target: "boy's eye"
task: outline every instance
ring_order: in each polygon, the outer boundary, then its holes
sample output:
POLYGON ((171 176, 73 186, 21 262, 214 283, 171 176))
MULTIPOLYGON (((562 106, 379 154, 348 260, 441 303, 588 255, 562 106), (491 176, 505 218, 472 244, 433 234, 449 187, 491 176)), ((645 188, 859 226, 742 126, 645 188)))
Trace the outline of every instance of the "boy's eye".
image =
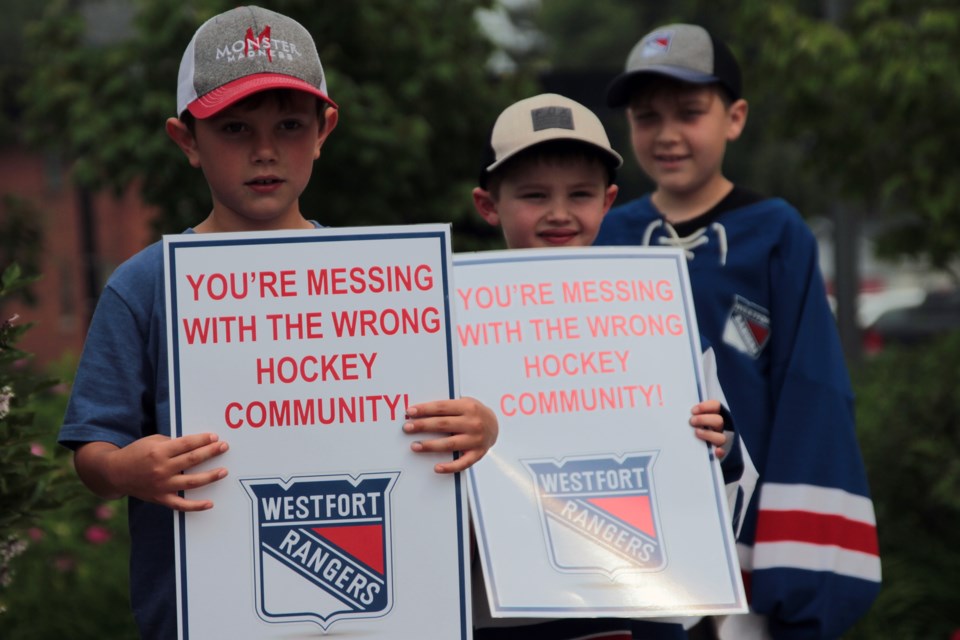
POLYGON ((633 120, 639 123, 647 122, 651 122, 657 118, 657 114, 652 111, 633 111, 633 120))
POLYGON ((298 120, 291 120, 285 120, 281 122, 280 127, 283 130, 291 131, 299 129, 304 125, 298 120))
POLYGON ((239 133, 245 130, 245 125, 240 122, 228 122, 223 124, 222 130, 227 133, 239 133))

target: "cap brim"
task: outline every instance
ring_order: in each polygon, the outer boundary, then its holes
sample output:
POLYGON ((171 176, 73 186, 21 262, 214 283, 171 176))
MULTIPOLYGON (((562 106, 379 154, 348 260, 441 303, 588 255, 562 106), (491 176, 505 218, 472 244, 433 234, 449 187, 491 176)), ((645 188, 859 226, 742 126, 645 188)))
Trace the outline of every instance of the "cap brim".
MULTIPOLYGON (((611 171, 615 171, 623 165, 623 157, 614 150, 585 139, 571 136, 558 136, 540 140, 534 143, 514 150, 493 162, 489 164, 484 164, 480 174, 479 187, 486 189, 489 176, 492 172, 521 153, 542 145, 554 142, 569 142, 578 143, 601 152, 600 154, 611 171)), ((493 149, 488 145, 484 155, 484 163, 490 162, 495 156, 493 149)))
POLYGON ((534 143, 514 150, 485 167, 485 171, 489 173, 493 171, 511 159, 523 152, 541 145, 553 142, 569 142, 578 143, 600 151, 605 158, 610 161, 610 165, 615 169, 620 168, 623 163, 623 158, 617 152, 582 138, 567 136, 556 136, 558 137, 545 138, 534 143))
POLYGON ((630 100, 630 96, 633 85, 641 78, 653 76, 669 77, 678 80, 695 84, 704 84, 718 82, 719 80, 716 76, 688 69, 665 65, 654 65, 641 69, 625 72, 616 77, 608 86, 606 94, 607 107, 618 108, 626 106, 630 100))
POLYGON ((260 92, 273 89, 288 89, 306 92, 316 96, 335 108, 338 106, 324 93, 312 85, 298 78, 283 74, 261 73, 240 78, 224 85, 210 92, 188 104, 187 108, 196 119, 204 119, 214 115, 243 99, 260 92))

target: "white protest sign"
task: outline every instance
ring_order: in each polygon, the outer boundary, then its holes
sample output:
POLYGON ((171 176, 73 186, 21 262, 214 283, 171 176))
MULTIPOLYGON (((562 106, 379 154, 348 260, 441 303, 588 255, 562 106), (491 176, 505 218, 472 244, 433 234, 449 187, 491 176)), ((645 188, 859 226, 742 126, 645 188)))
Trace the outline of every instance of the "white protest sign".
POLYGON ((408 404, 457 397, 456 350, 452 337, 449 285, 451 252, 448 225, 420 225, 403 227, 165 236, 164 248, 167 291, 172 435, 215 432, 231 449, 205 467, 226 466, 230 475, 210 486, 186 492, 188 498, 213 500, 212 511, 178 514, 176 521, 177 594, 180 638, 311 637, 330 630, 368 638, 471 638, 465 477, 435 474, 433 465, 451 455, 413 453, 402 429, 408 404))
POLYGON ((691 406, 705 399, 699 338, 684 256, 678 249, 592 248, 484 252, 454 256, 455 302, 463 394, 476 397, 498 412, 500 439, 486 457, 468 471, 472 512, 491 614, 495 617, 636 617, 685 616, 742 612, 746 606, 720 469, 708 445, 697 439, 689 422, 691 406))

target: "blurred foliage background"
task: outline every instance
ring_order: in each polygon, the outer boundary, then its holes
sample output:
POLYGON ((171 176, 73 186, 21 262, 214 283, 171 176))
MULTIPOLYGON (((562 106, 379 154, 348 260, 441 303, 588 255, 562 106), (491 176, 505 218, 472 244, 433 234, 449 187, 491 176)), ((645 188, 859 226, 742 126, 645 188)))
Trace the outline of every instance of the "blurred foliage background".
MULTIPOLYGON (((510 102, 546 89, 566 94, 592 107, 606 122, 615 145, 628 150, 624 118, 603 106, 603 90, 641 34, 673 20, 703 24, 726 40, 741 60, 751 112, 745 136, 728 150, 728 176, 758 191, 785 197, 807 215, 843 215, 885 223, 879 246, 889 260, 914 259, 955 279, 960 247, 960 64, 960 0, 681 0, 657 3, 628 0, 372 0, 318 4, 309 0, 275 0, 265 5, 299 20, 315 35, 332 96, 341 106, 340 123, 318 164, 301 208, 310 216, 332 226, 450 221, 457 251, 498 247, 499 235, 473 214, 470 197, 486 135, 497 113, 510 102)), ((23 145, 60 158, 77 188, 122 190, 137 182, 145 199, 160 209, 156 232, 177 232, 203 218, 210 205, 205 185, 163 133, 163 121, 174 112, 175 76, 183 49, 200 22, 234 5, 224 0, 44 0, 8 3, 0 36, 7 45, 0 63, 0 145, 23 145)), ((68 359, 42 371, 15 344, 30 326, 15 320, 3 325, 0 372, 0 638, 135 638, 127 598, 125 509, 122 502, 101 503, 73 478, 68 454, 54 444, 74 363, 68 359)), ((955 334, 915 349, 887 349, 878 357, 850 362, 857 393, 858 428, 877 507, 884 573, 884 589, 872 612, 845 637, 856 639, 946 639, 960 628, 960 553, 953 547, 960 520, 960 341, 955 334)), ((34 208, 14 191, 3 193, 0 226, 0 323, 9 320, 3 305, 14 298, 29 303, 43 241, 34 208)), ((649 187, 629 159, 619 177, 624 201, 649 187)))

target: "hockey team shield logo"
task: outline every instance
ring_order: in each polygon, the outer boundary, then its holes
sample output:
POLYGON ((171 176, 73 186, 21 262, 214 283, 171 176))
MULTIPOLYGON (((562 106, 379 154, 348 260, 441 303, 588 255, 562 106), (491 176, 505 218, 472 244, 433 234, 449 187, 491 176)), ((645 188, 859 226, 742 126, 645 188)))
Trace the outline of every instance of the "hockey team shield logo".
POLYGON ((674 32, 671 30, 662 30, 649 35, 642 45, 642 57, 647 58, 665 55, 669 51, 674 32))
POLYGON ((667 565, 657 512, 656 495, 652 481, 652 468, 657 454, 653 452, 611 456, 528 460, 522 461, 533 477, 543 531, 552 566, 558 571, 570 573, 602 573, 611 578, 624 571, 658 571, 667 565))
POLYGON ((325 629, 339 619, 381 617, 393 607, 390 494, 400 472, 386 472, 353 477, 345 475, 305 476, 282 480, 276 477, 240 480, 252 502, 253 545, 257 615, 268 622, 313 622, 325 629))
POLYGON ((744 298, 736 296, 723 331, 723 342, 754 358, 758 357, 769 340, 771 330, 770 313, 764 308, 755 304, 744 298))

